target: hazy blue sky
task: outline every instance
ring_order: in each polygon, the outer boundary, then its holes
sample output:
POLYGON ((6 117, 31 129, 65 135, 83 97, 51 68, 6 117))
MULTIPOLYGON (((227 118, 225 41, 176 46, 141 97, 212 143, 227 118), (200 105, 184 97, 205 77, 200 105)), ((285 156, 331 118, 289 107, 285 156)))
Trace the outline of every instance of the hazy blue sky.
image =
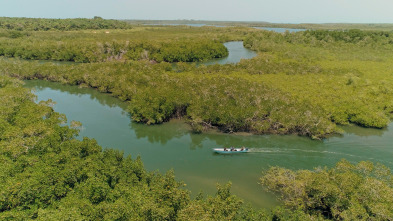
POLYGON ((182 19, 209 20, 254 21, 262 21, 284 23, 316 23, 339 22, 366 23, 393 23, 393 0, 191 0, 73 0, 0 0, 0 16, 15 17, 71 18, 79 17, 90 18, 94 16, 99 16, 109 19, 165 19, 169 20, 182 19))

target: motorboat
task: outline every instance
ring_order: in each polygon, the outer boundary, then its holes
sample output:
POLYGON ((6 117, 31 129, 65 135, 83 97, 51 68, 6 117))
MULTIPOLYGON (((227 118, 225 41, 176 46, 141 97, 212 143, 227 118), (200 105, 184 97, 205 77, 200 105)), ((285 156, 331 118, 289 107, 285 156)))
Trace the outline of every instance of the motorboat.
POLYGON ((223 147, 225 148, 213 148, 213 150, 215 153, 224 154, 230 154, 241 153, 245 153, 249 151, 248 148, 243 148, 245 147, 239 148, 227 148, 223 147))

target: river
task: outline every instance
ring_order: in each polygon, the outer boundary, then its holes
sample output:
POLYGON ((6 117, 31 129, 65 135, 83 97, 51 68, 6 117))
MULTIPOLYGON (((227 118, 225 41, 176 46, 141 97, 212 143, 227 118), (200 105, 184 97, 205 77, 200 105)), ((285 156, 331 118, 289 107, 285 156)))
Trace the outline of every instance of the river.
POLYGON ((256 52, 246 48, 243 45, 243 41, 230 41, 232 42, 228 42, 224 43, 224 46, 227 47, 229 53, 227 57, 215 59, 213 59, 209 61, 203 62, 199 62, 198 65, 203 64, 203 65, 224 64, 232 64, 240 62, 241 59, 250 59, 256 56, 257 54, 256 52))
POLYGON ((279 166, 294 169, 312 169, 316 167, 333 166, 340 160, 344 158, 354 163, 364 160, 381 163, 393 169, 393 164, 391 158, 393 154, 393 124, 384 130, 362 128, 355 126, 344 126, 345 133, 341 136, 336 136, 320 141, 312 140, 308 138, 291 135, 284 136, 274 135, 225 134, 217 132, 198 134, 190 133, 190 128, 180 120, 176 120, 160 125, 149 126, 132 122, 130 117, 126 110, 126 104, 108 94, 103 94, 93 89, 36 80, 37 81, 26 81, 26 87, 32 88, 37 96, 37 101, 51 99, 57 103, 54 107, 55 111, 66 114, 69 121, 74 120, 80 121, 83 125, 79 138, 86 137, 94 138, 102 147, 118 149, 133 157, 141 156, 147 170, 164 172, 170 169, 174 169, 177 179, 185 182, 194 195, 201 191, 210 194, 214 194, 216 189, 216 183, 226 183, 230 180, 233 184, 231 192, 257 207, 269 208, 277 204, 273 196, 263 190, 258 181, 262 171, 267 169, 271 166, 279 166), (250 148, 250 153, 235 155, 220 155, 212 153, 212 148, 224 146, 245 146, 250 148))

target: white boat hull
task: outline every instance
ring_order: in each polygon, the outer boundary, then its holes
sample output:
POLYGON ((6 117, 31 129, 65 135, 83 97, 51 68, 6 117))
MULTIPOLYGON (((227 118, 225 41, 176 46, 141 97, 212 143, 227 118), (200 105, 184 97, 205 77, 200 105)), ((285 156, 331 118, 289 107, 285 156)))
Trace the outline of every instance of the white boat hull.
POLYGON ((213 148, 213 150, 215 153, 224 154, 232 154, 241 153, 245 153, 249 151, 247 148, 236 148, 232 149, 230 148, 226 148, 226 150, 223 148, 213 148))

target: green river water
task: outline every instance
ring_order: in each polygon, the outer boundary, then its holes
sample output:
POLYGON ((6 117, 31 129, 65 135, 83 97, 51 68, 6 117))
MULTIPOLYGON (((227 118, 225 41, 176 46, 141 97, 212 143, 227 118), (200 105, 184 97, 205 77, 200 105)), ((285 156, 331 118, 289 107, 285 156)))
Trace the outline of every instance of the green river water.
POLYGON ((268 208, 278 203, 272 195, 265 192, 258 182, 261 172, 272 166, 279 166, 294 169, 310 169, 323 166, 333 167, 339 160, 344 158, 353 163, 365 160, 382 163, 393 169, 393 123, 383 130, 348 126, 344 127, 345 133, 341 136, 336 136, 320 141, 312 140, 308 138, 291 135, 284 136, 274 135, 259 136, 246 134, 226 134, 215 132, 200 134, 192 134, 188 126, 178 119, 161 125, 150 126, 131 122, 131 118, 126 111, 126 104, 108 94, 102 94, 93 89, 84 88, 37 80, 35 81, 26 81, 26 87, 33 89, 38 101, 51 99, 57 103, 54 107, 55 111, 66 114, 69 121, 74 120, 80 121, 83 125, 79 138, 87 137, 96 139, 100 145, 106 148, 112 148, 124 151, 125 155, 130 155, 135 159, 139 154, 142 158, 146 169, 150 171, 158 170, 164 172, 170 169, 174 169, 177 179, 185 182, 195 196, 199 191, 209 194, 214 194, 218 183, 232 182, 232 192, 254 206, 268 208), (250 153, 235 155, 220 155, 212 153, 212 148, 224 146, 245 146, 250 148, 250 153))

